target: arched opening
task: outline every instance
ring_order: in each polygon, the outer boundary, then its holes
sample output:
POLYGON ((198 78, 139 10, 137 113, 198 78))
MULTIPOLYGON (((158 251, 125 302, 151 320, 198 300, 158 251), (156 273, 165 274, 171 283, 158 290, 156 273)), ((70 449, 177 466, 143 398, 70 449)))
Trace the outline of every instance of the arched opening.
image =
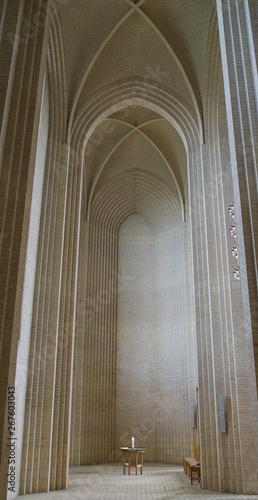
POLYGON ((151 109, 136 105, 116 111, 99 124, 91 136, 85 151, 85 188, 89 199, 87 222, 83 223, 85 235, 81 240, 81 268, 78 294, 77 329, 78 337, 75 352, 74 380, 78 381, 83 370, 82 382, 74 390, 71 443, 71 463, 89 464, 106 462, 120 459, 120 446, 129 445, 133 434, 139 445, 147 447, 146 461, 153 462, 181 463, 183 456, 189 453, 198 438, 197 431, 190 428, 189 401, 195 401, 196 367, 193 297, 193 277, 191 263, 189 219, 185 220, 183 201, 188 199, 185 148, 179 134, 167 120, 151 109), (74 416, 81 411, 80 426, 81 441, 77 444, 78 421, 74 416), (80 409, 81 394, 83 394, 83 403, 80 409))

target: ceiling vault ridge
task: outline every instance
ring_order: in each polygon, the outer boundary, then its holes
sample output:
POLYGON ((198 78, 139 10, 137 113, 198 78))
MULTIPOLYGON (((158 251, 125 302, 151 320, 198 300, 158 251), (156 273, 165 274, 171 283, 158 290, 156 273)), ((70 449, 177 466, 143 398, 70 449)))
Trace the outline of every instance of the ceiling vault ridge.
POLYGON ((168 169, 175 183, 178 193, 182 209, 184 209, 184 195, 178 183, 178 181, 170 164, 156 143, 145 133, 140 129, 142 125, 136 127, 132 125, 128 124, 131 129, 125 136, 120 139, 116 145, 115 145, 107 156, 94 177, 92 185, 90 189, 89 199, 88 206, 88 211, 90 211, 95 189, 99 178, 109 160, 122 143, 126 140, 132 135, 136 132, 139 132, 156 150, 164 162, 168 169))
POLYGON ((93 180, 92 185, 90 189, 88 205, 88 213, 90 213, 93 198, 96 185, 98 180, 106 165, 108 161, 118 148, 124 141, 125 140, 134 133, 134 128, 128 132, 125 136, 120 139, 107 156, 102 164, 96 173, 96 174, 93 180))
POLYGON ((172 167, 167 159, 158 146, 146 133, 142 131, 140 127, 139 126, 138 131, 138 132, 145 137, 156 150, 161 157, 168 169, 175 183, 178 193, 182 209, 183 211, 184 209, 184 194, 181 189, 179 185, 178 181, 172 168, 172 167))
POLYGON ((179 133, 186 146, 186 134, 182 131, 186 128, 195 136, 197 141, 202 143, 202 136, 195 119, 188 107, 178 100, 173 94, 169 94, 160 88, 154 87, 141 81, 137 85, 130 80, 124 84, 112 88, 93 101, 87 108, 82 111, 75 124, 72 133, 68 138, 68 143, 80 141, 82 140, 85 148, 90 136, 101 121, 108 116, 118 110, 134 104, 139 105, 139 101, 141 101, 140 105, 152 110, 164 117, 162 110, 169 116, 165 117, 174 126, 179 133))
POLYGON ((128 3, 133 9, 139 9, 140 6, 147 2, 147 0, 136 0, 137 3, 134 4, 132 1, 133 0, 125 0, 127 4, 128 3))
POLYGON ((77 105, 82 91, 86 81, 93 67, 99 56, 102 52, 104 48, 123 23, 129 18, 134 11, 132 9, 127 12, 113 28, 109 34, 102 43, 95 54, 84 75, 82 79, 76 94, 72 108, 69 120, 68 135, 70 135, 72 125, 77 105))
MULTIPOLYGON (((148 95, 148 91, 153 93, 159 91, 158 94, 160 96, 164 96, 164 99, 169 103, 172 101, 176 102, 178 107, 186 111, 189 117, 195 122, 195 118, 192 114, 192 110, 187 102, 184 102, 183 99, 174 92, 167 92, 167 88, 159 84, 154 85, 146 82, 143 78, 134 79, 130 78, 125 80, 121 84, 121 82, 115 86, 110 86, 106 87, 106 91, 100 95, 91 100, 90 104, 85 108, 82 109, 80 113, 77 117, 72 129, 71 134, 76 127, 78 123, 86 117, 94 112, 90 109, 96 109, 96 103, 106 100, 106 102, 110 103, 111 98, 115 95, 121 94, 122 98, 121 97, 120 103, 126 100, 124 92, 128 91, 129 85, 132 87, 131 91, 133 95, 129 96, 132 98, 136 98, 139 96, 139 92, 144 92, 146 89, 146 98, 148 95)), ((68 137, 71 137, 70 133, 68 137)))
POLYGON ((190 93, 195 111, 197 116, 200 137, 203 143, 203 125, 202 112, 198 104, 194 90, 188 77, 180 60, 171 46, 164 36, 155 24, 139 7, 144 2, 140 2, 128 11, 112 29, 100 46, 88 66, 87 69, 82 78, 78 88, 76 94, 72 107, 69 119, 68 128, 68 137, 70 137, 74 123, 74 118, 76 113, 76 109, 82 92, 88 77, 92 69, 106 46, 118 30, 128 19, 136 10, 144 20, 151 27, 154 32, 160 39, 176 63, 182 75, 186 85, 190 93))
POLYGON ((182 74, 189 91, 192 98, 193 103, 198 119, 200 134, 203 137, 203 126, 202 113, 197 101, 196 96, 190 81, 184 69, 183 65, 173 49, 169 43, 159 29, 149 17, 139 8, 139 13, 152 28, 165 45, 170 54, 174 59, 182 74))
POLYGON ((111 116, 110 116, 106 118, 106 120, 113 121, 120 123, 122 123, 126 125, 138 128, 151 124, 155 122, 164 121, 164 122, 166 121, 165 118, 161 117, 157 118, 153 118, 149 119, 142 123, 136 126, 135 126, 131 124, 125 120, 120 118, 115 118, 111 116))

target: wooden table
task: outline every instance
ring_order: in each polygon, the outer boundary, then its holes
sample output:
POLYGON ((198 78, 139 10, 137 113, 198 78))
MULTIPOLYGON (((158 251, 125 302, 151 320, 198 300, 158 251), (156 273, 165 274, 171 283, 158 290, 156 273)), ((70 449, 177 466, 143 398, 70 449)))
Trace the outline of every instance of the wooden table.
POLYGON ((128 473, 130 476, 130 469, 135 467, 136 471, 136 476, 137 474, 138 469, 140 469, 142 475, 143 465, 143 454, 145 450, 145 448, 137 448, 121 447, 121 451, 123 452, 123 474, 125 474, 125 471, 127 467, 128 469, 128 473), (134 461, 131 460, 132 455, 133 456, 135 455, 134 461))

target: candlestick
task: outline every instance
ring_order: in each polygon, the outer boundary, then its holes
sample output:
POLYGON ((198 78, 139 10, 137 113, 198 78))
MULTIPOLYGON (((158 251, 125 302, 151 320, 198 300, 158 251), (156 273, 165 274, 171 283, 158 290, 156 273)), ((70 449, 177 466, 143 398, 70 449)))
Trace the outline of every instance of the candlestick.
POLYGON ((132 437, 132 448, 134 448, 134 437, 132 437))

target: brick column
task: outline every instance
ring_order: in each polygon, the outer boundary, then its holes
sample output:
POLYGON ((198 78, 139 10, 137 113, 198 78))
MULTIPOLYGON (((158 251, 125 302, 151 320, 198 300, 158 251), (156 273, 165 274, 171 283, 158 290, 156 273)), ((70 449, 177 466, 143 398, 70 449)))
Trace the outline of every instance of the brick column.
POLYGON ((1 325, 0 342, 0 358, 1 362, 0 381, 0 398, 1 404, 0 421, 1 471, 0 498, 5 500, 7 492, 8 453, 7 442, 7 414, 6 410, 7 388, 14 385, 18 342, 19 338, 22 297, 31 201, 42 91, 44 76, 49 21, 46 12, 48 1, 21 0, 20 2, 9 2, 0 9, 3 25, 0 41, 0 57, 1 79, 0 92, 2 105, 0 113, 1 139, 0 168, 0 257, 1 261, 0 314, 1 325))
MULTIPOLYGON (((250 0, 217 0, 217 7, 222 61, 226 103, 233 182, 241 278, 245 319, 245 330, 249 353, 251 380, 253 392, 252 399, 253 420, 256 427, 256 443, 257 445, 257 389, 258 367, 258 311, 257 288, 258 275, 257 262, 258 238, 258 206, 257 191, 258 185, 257 166, 258 144, 257 101, 257 34, 253 30, 257 23, 257 2, 250 0)), ((258 450, 256 445, 257 456, 258 450)))

